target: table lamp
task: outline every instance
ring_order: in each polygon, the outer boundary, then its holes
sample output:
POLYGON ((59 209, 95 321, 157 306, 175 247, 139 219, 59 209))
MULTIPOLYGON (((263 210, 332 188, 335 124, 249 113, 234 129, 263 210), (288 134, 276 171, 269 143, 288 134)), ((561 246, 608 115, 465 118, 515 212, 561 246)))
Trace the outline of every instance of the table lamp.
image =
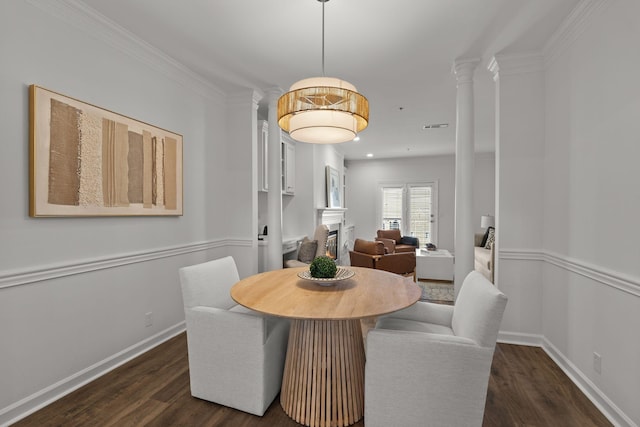
POLYGON ((481 229, 485 229, 489 227, 495 227, 495 217, 490 215, 482 215, 481 218, 481 229))

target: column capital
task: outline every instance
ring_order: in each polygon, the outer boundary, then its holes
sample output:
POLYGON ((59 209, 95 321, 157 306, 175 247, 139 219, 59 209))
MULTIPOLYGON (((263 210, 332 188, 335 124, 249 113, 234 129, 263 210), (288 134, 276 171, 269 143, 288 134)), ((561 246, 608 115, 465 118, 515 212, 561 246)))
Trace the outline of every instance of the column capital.
POLYGON ((270 104, 277 103, 277 102, 279 98, 284 92, 281 88, 273 86, 265 90, 265 93, 268 97, 268 101, 270 104))
POLYGON ((259 102, 261 101, 264 96, 263 93, 257 90, 255 90, 254 89, 252 99, 253 97, 253 104, 255 109, 257 110, 259 102))
POLYGON ((500 76, 521 74, 544 71, 544 60, 543 55, 537 52, 525 52, 527 53, 509 54, 498 54, 491 58, 487 68, 493 75, 494 81, 498 81, 500 76))
POLYGON ((457 82, 471 82, 473 78, 473 74, 476 68, 480 61, 480 58, 460 58, 455 60, 453 64, 452 71, 456 76, 457 82))

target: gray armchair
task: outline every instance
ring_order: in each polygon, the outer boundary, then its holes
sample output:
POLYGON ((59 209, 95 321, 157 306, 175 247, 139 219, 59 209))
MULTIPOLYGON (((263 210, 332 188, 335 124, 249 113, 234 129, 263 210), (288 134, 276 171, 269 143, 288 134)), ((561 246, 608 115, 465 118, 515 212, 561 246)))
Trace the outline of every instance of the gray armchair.
POLYGON ((302 254, 302 252, 306 252, 301 245, 298 249, 298 259, 284 260, 284 267, 287 268, 303 267, 308 266, 315 257, 326 255, 327 245, 327 241, 329 233, 329 229, 327 225, 321 224, 316 227, 316 229, 314 233, 313 240, 308 240, 309 243, 316 241, 315 252, 312 254, 302 254))
POLYGON ((236 304, 230 296, 230 289, 239 279, 235 262, 230 256, 200 264, 181 268, 179 272, 183 296, 186 321, 191 394, 195 397, 214 402, 256 415, 262 416, 280 390, 288 338, 289 324, 288 320, 265 316, 236 304))
POLYGON ((367 360, 365 370, 365 420, 367 427, 386 426, 416 426, 420 425, 433 427, 482 426, 490 370, 500 324, 508 298, 478 272, 472 271, 464 280, 455 306, 419 302, 406 309, 380 318, 375 328, 369 331, 367 338, 367 360))

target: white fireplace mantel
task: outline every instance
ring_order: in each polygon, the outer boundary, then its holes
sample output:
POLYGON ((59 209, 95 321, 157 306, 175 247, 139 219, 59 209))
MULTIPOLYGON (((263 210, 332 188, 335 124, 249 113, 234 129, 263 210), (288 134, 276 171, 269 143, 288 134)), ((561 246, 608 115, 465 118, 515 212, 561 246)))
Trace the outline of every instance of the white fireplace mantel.
POLYGON ((346 212, 347 210, 347 208, 338 208, 320 207, 322 208, 317 208, 317 211, 322 212, 326 212, 324 211, 331 212, 346 212))
POLYGON ((322 208, 317 208, 318 220, 318 224, 328 224, 326 225, 335 224, 342 224, 344 223, 346 208, 330 208, 324 207, 322 208))

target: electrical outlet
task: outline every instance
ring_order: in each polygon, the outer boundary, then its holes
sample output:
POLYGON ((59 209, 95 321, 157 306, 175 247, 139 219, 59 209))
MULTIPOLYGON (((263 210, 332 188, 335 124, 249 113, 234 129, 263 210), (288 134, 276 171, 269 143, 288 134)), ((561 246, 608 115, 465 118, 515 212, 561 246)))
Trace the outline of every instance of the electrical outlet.
POLYGON ((601 355, 595 352, 593 354, 593 368, 596 373, 601 374, 602 363, 602 359, 601 355))
POLYGON ((149 327, 152 326, 153 322, 153 314, 152 312, 149 312, 145 313, 145 327, 149 327))

